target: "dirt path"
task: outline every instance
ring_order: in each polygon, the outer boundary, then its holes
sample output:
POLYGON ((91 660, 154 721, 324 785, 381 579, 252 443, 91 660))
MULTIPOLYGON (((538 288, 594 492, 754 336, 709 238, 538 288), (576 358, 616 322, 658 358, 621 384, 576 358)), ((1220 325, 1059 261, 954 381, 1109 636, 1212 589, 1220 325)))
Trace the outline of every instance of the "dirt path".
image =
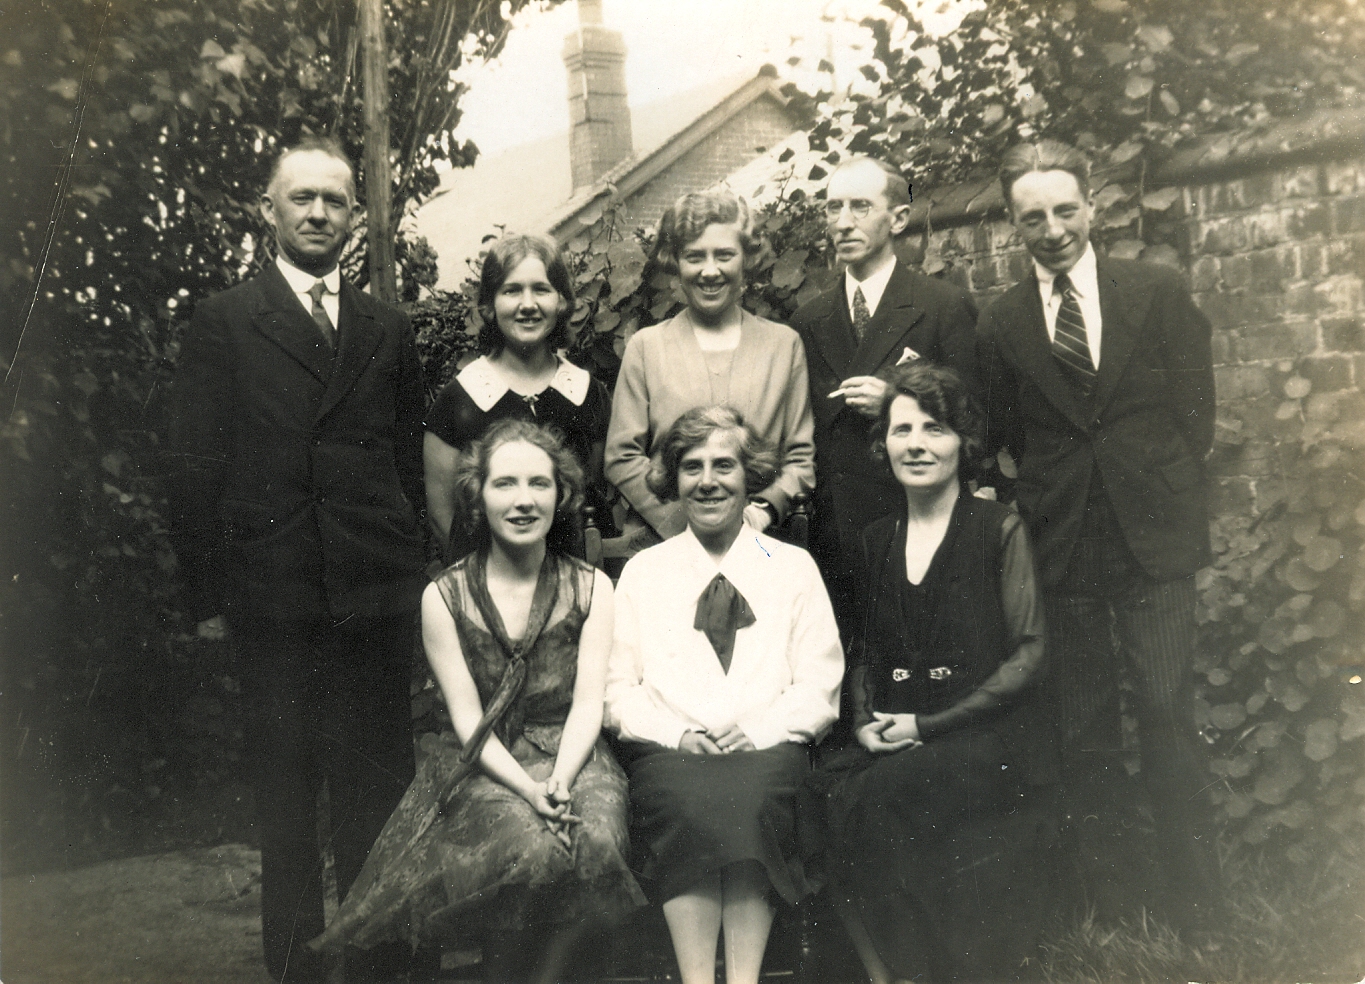
POLYGON ((0 885, 0 979, 6 984, 269 984, 261 956, 259 902, 260 854, 238 843, 215 847, 105 862, 73 871, 6 877, 0 885))

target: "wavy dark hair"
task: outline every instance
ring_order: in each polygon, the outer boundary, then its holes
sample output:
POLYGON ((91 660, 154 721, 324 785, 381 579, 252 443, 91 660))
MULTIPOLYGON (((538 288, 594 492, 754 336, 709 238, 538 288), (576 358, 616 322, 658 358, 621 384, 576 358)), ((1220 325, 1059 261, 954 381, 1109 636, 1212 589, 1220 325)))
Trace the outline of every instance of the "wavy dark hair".
POLYGON ((1027 173, 1055 170, 1065 171, 1075 178, 1082 196, 1088 199, 1090 194, 1091 163, 1088 157, 1080 150, 1070 145, 1051 138, 1043 138, 1036 141, 1016 144, 1008 149, 1002 156, 998 175, 1004 201, 1012 216, 1013 210, 1012 191, 1016 182, 1027 173))
POLYGON ((658 232, 650 257, 654 265, 671 274, 678 274, 680 255, 687 245, 696 240, 710 224, 733 225, 737 227, 743 258, 743 268, 746 275, 756 268, 763 256, 764 244, 753 232, 753 215, 745 200, 726 190, 709 190, 685 194, 678 198, 665 212, 660 221, 658 232))
POLYGON ((505 338, 497 322, 494 304, 497 295, 513 270, 528 257, 539 258, 545 267, 548 281, 566 302, 546 340, 552 350, 566 347, 569 341, 569 323, 575 307, 575 296, 572 278, 558 246, 547 237, 527 234, 510 234, 496 241, 488 250, 481 269, 477 305, 483 323, 479 331, 478 346, 483 355, 497 355, 505 345, 505 338))
POLYGON ((954 431, 962 441, 959 456, 959 477, 962 481, 975 477, 984 456, 984 419, 973 396, 960 375, 953 369, 924 360, 916 361, 884 370, 877 376, 889 384, 873 428, 873 455, 889 469, 890 465, 886 452, 886 437, 889 431, 890 409, 896 397, 905 396, 915 399, 921 411, 954 431))
POLYGON ((465 454, 460 455, 455 469, 454 489, 467 523, 468 531, 477 549, 486 549, 491 541, 491 532, 483 507, 482 492, 489 475, 489 463, 494 451, 507 443, 525 442, 544 451, 551 461, 556 484, 557 500, 554 518, 546 538, 547 548, 562 553, 572 552, 577 543, 578 519, 584 500, 585 481, 583 471, 575 456, 566 446, 562 435, 557 428, 543 426, 523 419, 505 419, 493 423, 465 454))
POLYGON ((752 495, 768 487, 777 473, 778 454, 744 419, 740 412, 729 406, 696 407, 682 414, 665 433, 658 443, 651 468, 646 477, 646 485, 662 501, 675 501, 679 498, 678 473, 682 458, 690 451, 706 443, 714 432, 737 433, 740 462, 745 471, 746 494, 752 495))
POLYGON ((356 179, 356 166, 338 136, 308 134, 282 148, 272 163, 266 183, 267 193, 274 185, 279 175, 282 164, 286 158, 295 154, 314 151, 323 153, 345 163, 350 173, 350 191, 353 202, 357 198, 356 179))

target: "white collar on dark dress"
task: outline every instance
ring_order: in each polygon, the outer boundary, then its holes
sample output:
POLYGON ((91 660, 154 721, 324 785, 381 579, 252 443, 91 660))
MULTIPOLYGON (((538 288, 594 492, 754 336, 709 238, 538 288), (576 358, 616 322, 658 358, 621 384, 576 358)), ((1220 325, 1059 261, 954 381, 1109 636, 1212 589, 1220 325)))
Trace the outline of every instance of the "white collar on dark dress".
MULTIPOLYGON (((494 365, 484 356, 480 356, 459 372, 456 379, 478 408, 487 413, 510 389, 494 365)), ((558 367, 548 387, 557 391, 575 406, 582 406, 589 392, 591 376, 588 372, 570 362, 562 356, 557 356, 558 367)))

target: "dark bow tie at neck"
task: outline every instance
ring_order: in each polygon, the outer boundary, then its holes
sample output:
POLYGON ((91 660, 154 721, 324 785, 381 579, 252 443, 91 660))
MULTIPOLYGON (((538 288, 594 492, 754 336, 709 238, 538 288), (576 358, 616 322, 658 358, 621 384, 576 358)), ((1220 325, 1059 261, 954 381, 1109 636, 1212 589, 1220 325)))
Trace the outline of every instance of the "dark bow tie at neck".
POLYGON ((739 629, 754 625, 756 618, 743 596, 723 575, 717 574, 708 584, 698 599, 693 628, 704 633, 710 642, 725 672, 729 670, 732 658, 736 634, 739 629))

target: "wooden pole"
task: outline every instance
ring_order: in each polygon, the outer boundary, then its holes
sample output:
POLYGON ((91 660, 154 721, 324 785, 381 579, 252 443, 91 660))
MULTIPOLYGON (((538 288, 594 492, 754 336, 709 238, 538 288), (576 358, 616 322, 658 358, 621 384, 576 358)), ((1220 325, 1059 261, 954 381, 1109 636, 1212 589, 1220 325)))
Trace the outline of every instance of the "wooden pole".
POLYGON ((359 0, 358 7, 363 69, 364 158, 367 198, 368 249, 371 293, 389 303, 397 303, 396 271, 393 233, 391 227, 392 195, 392 175, 389 150, 389 93, 383 0, 359 0))

